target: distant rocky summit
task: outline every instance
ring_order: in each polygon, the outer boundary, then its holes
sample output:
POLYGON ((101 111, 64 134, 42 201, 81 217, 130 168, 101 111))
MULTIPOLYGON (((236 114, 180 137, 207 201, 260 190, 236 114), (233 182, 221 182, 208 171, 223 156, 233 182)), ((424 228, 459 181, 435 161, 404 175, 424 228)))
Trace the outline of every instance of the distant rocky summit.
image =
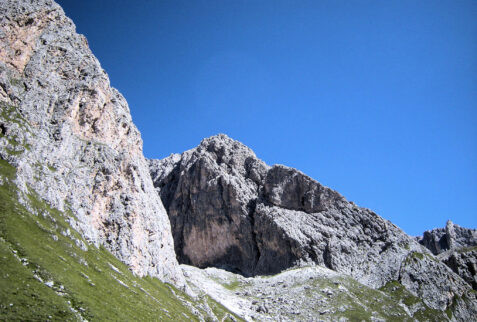
POLYGON ((203 140, 198 147, 180 154, 174 154, 162 160, 149 160, 150 169, 154 184, 165 206, 170 219, 177 257, 180 263, 201 267, 218 267, 247 276, 276 274, 288 268, 306 265, 318 265, 351 276, 360 282, 373 288, 380 288, 395 280, 432 308, 442 310, 456 305, 462 307, 461 318, 477 314, 477 301, 468 284, 460 277, 433 256, 431 252, 390 222, 381 218, 369 209, 361 208, 348 201, 337 192, 324 186, 297 170, 281 165, 269 166, 257 158, 251 150, 239 142, 221 134, 203 140))
POLYGON ((449 220, 444 228, 439 228, 424 232, 423 236, 415 238, 418 242, 426 247, 444 263, 471 285, 474 290, 477 290, 477 230, 465 228, 455 224, 449 220))
POLYGON ((450 219, 447 223, 445 228, 438 228, 431 230, 425 231, 422 237, 416 237, 416 240, 430 250, 435 256, 449 250, 456 249, 460 249, 468 247, 473 247, 477 246, 477 230, 465 228, 455 224, 450 219))

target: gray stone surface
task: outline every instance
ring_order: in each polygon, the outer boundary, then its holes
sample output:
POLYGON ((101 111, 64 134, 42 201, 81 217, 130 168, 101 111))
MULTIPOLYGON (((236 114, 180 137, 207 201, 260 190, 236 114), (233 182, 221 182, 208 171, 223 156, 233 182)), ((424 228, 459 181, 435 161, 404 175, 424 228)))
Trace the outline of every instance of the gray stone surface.
POLYGON ((477 316, 477 302, 476 293, 472 291, 468 284, 448 267, 430 254, 416 253, 411 253, 401 265, 400 269, 399 278, 400 283, 415 295, 423 299, 432 307, 436 309, 444 310, 458 306, 463 309, 455 313, 459 320, 477 316))
POLYGON ((418 295, 432 308, 443 310, 453 303, 453 299, 462 296, 471 290, 463 280, 435 258, 427 249, 390 222, 380 217, 369 209, 361 208, 348 201, 337 192, 324 186, 297 170, 281 165, 268 166, 256 157, 250 149, 223 134, 202 140, 198 147, 180 154, 174 154, 162 160, 150 160, 150 169, 154 184, 163 201, 171 221, 176 253, 180 263, 201 267, 219 267, 248 276, 278 273, 288 268, 311 264, 319 265, 350 276, 369 287, 378 288, 393 280, 403 283, 413 294, 418 295), (414 278, 418 270, 422 276, 417 282, 414 278), (415 263, 408 260, 414 253, 415 263), (456 281, 450 286, 446 285, 449 280, 456 281))
POLYGON ((477 230, 462 227, 448 220, 445 228, 438 228, 430 230, 424 232, 423 236, 416 238, 418 242, 428 248, 435 255, 436 255, 451 249, 455 249, 467 247, 477 246, 477 230))
POLYGON ((142 141, 138 131, 132 122, 128 106, 122 95, 110 85, 107 75, 89 49, 86 38, 76 33, 74 24, 54 1, 48 0, 29 1, 23 0, 1 0, 0 5, 0 158, 8 161, 17 168, 17 185, 25 192, 36 193, 54 207, 72 213, 68 220, 94 246, 103 245, 139 275, 151 275, 183 285, 184 280, 175 257, 169 221, 160 199, 155 192, 142 151, 142 141))
POLYGON ((192 266, 181 265, 191 288, 199 294, 203 293, 207 294, 233 312, 239 315, 248 321, 411 321, 421 320, 447 321, 449 316, 444 312, 430 309, 422 302, 404 290, 402 286, 396 283, 381 290, 374 290, 359 283, 350 277, 319 266, 310 266, 291 269, 272 276, 264 276, 246 277, 215 268, 200 269, 192 266))
POLYGON ((467 248, 460 249, 456 251, 448 252, 441 255, 438 258, 456 273, 464 279, 473 289, 477 291, 477 247, 467 248))
POLYGON ((433 254, 437 255, 437 258, 449 267, 454 272, 460 276, 475 290, 477 290, 477 230, 465 228, 453 223, 449 220, 446 224, 446 228, 438 228, 424 232, 423 236, 415 238, 417 241, 428 248, 433 254))

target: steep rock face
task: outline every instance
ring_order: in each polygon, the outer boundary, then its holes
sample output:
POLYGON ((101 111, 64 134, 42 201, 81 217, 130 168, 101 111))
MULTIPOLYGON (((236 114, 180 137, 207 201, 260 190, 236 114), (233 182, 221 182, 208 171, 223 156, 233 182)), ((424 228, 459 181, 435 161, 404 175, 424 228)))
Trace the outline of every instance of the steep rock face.
POLYGON ((257 160, 252 151, 238 142, 211 140, 194 150, 186 152, 182 155, 172 155, 163 161, 151 160, 151 165, 156 184, 161 187, 160 191, 163 202, 168 205, 168 212, 171 223, 177 257, 181 262, 201 267, 214 266, 223 266, 249 275, 253 274, 259 257, 257 245, 254 239, 254 223, 252 214, 255 210, 254 202, 259 188, 258 184, 265 174, 268 168, 264 163, 257 160), (232 143, 232 150, 227 144, 232 143))
POLYGON ((138 275, 150 274, 182 285, 183 278, 175 257, 169 221, 160 199, 155 192, 142 151, 142 141, 138 131, 132 122, 127 103, 118 91, 111 87, 107 75, 89 49, 84 36, 76 34, 74 25, 57 4, 50 0, 30 1, 6 0, 0 2, 0 157, 17 167, 17 185, 25 192, 37 194, 56 208, 70 213, 69 222, 91 243, 104 246, 130 267, 138 275))
POLYGON ((411 253, 401 265, 399 276, 400 283, 408 290, 415 295, 421 298, 432 307, 438 309, 449 309, 454 312, 454 316, 461 320, 476 316, 477 312, 477 300, 476 295, 465 281, 437 259, 431 255, 422 253, 411 253), (455 307, 461 308, 455 312, 455 307))
POLYGON ((477 247, 466 249, 461 249, 457 251, 451 252, 438 257, 438 258, 456 273, 464 279, 473 289, 477 291, 477 247))
POLYGON ((150 169, 154 184, 164 203, 171 221, 176 253, 180 263, 203 267, 215 266, 225 268, 245 275, 274 274, 294 266, 306 264, 317 264, 351 276, 366 285, 376 288, 384 286, 387 282, 396 280, 424 299, 429 306, 442 310, 449 306, 454 298, 470 291, 467 284, 442 263, 426 260, 430 252, 394 225, 367 209, 358 207, 335 191, 324 186, 297 170, 280 165, 268 166, 263 162, 246 146, 223 135, 218 135, 202 141, 198 147, 180 154, 174 154, 162 160, 150 160, 150 169), (416 282, 415 273, 422 269, 426 276, 416 282), (450 285, 446 284, 449 279, 457 281, 450 285))

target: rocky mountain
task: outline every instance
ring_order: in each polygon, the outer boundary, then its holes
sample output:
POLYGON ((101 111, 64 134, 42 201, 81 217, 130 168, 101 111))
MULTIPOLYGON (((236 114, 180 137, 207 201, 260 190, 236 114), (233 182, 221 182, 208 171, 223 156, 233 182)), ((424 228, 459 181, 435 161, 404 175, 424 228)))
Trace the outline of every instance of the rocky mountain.
POLYGON ((465 228, 455 224, 449 220, 444 228, 439 228, 424 232, 423 236, 415 238, 418 242, 428 248, 440 260, 466 281, 475 290, 477 290, 477 230, 465 228))
POLYGON ((445 228, 438 228, 431 230, 425 231, 422 237, 417 237, 416 240, 430 250, 435 255, 437 255, 452 249, 459 249, 477 246, 477 230, 465 228, 455 224, 450 219, 447 223, 445 228))
POLYGON ((50 0, 32 1, 5 0, 0 2, 0 90, 1 120, 0 157, 17 168, 16 183, 23 193, 34 191, 54 208, 71 212, 68 222, 91 244, 103 246, 128 265, 136 274, 154 276, 182 285, 184 281, 175 257, 169 221, 161 202, 154 190, 146 162, 142 153, 142 141, 139 132, 132 122, 127 102, 119 92, 110 86, 108 76, 90 51, 85 37, 76 33, 74 24, 57 4, 50 0))
POLYGON ((324 186, 297 170, 281 165, 269 166, 257 158, 249 148, 225 135, 219 135, 203 140, 198 147, 180 154, 174 154, 162 160, 150 160, 150 169, 154 184, 165 206, 170 219, 177 257, 180 263, 202 268, 217 267, 247 276, 276 274, 290 268, 308 265, 317 265, 351 277, 370 288, 377 289, 395 282, 402 286, 414 296, 422 299, 426 305, 433 309, 444 311, 457 306, 456 318, 461 319, 477 314, 477 300, 475 294, 464 280, 436 258, 431 252, 390 222, 380 217, 369 209, 361 208, 346 199, 337 192, 324 186))
POLYGON ((1 0, 0 10, 0 320, 66 320, 70 321, 123 320, 163 321, 314 320, 470 320, 477 315, 475 284, 475 232, 449 223, 445 229, 428 232, 420 239, 410 237, 397 227, 368 209, 359 207, 342 196, 295 169, 280 165, 267 166, 246 146, 222 134, 205 139, 194 149, 159 160, 145 160, 140 134, 132 121, 127 103, 120 93, 110 86, 108 76, 90 50, 85 37, 76 33, 74 24, 53 0, 1 0))
POLYGON ((54 1, 1 0, 0 5, 0 320, 48 321, 127 320, 184 320, 227 319, 230 313, 208 297, 192 299, 178 289, 159 280, 171 283, 182 289, 186 289, 184 277, 175 257, 169 220, 160 199, 154 189, 142 150, 142 139, 132 121, 127 103, 120 93, 110 86, 108 76, 90 51, 85 37, 76 33, 74 24, 54 1))
POLYGON ((430 308, 420 299, 413 295, 397 282, 392 282, 379 289, 373 289, 359 283, 349 276, 317 265, 298 267, 286 270, 276 275, 263 275, 252 277, 246 277, 226 271, 222 269, 212 268, 201 269, 191 266, 181 265, 189 284, 195 292, 208 294, 230 310, 247 320, 268 321, 442 321, 450 319, 446 312, 430 308))

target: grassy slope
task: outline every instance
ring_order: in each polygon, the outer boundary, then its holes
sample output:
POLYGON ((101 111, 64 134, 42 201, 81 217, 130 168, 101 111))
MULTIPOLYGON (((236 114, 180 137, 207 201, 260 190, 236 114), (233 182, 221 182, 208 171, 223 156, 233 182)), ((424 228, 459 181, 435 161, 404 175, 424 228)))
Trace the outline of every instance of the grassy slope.
POLYGON ((132 274, 128 268, 103 248, 98 249, 92 246, 86 251, 79 247, 83 241, 80 235, 72 229, 67 222, 65 214, 51 208, 37 197, 33 192, 26 197, 31 208, 27 209, 18 202, 18 191, 13 181, 16 169, 0 158, 0 176, 2 183, 0 190, 0 320, 94 320, 191 321, 199 319, 192 313, 193 307, 207 319, 212 318, 205 311, 211 312, 221 320, 229 314, 224 308, 207 297, 194 301, 185 294, 154 278, 140 278, 132 274))

